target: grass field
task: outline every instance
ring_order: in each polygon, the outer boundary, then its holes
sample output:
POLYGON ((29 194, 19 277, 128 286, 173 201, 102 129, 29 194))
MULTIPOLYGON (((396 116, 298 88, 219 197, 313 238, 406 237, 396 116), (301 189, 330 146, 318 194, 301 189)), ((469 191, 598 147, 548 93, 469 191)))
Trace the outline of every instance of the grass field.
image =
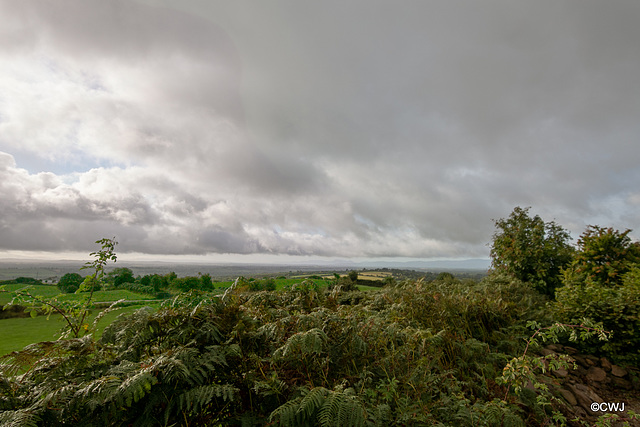
POLYGON ((2 285, 7 292, 0 292, 0 305, 7 304, 14 296, 13 292, 22 289, 27 288, 33 295, 37 295, 45 297, 52 297, 57 295, 61 293, 59 289, 55 286, 51 285, 35 285, 15 284, 2 285))
POLYGON ((392 277, 392 273, 390 272, 373 271, 369 272, 370 271, 365 271, 363 272, 358 272, 358 278, 360 279, 371 280, 383 280, 388 277, 392 277))
MULTIPOLYGON (((93 295, 93 302, 110 302, 122 299, 135 301, 138 300, 152 300, 156 298, 154 296, 125 290, 117 289, 119 290, 99 291, 95 291, 93 295)), ((58 299, 62 301, 67 300, 65 301, 77 300, 89 294, 82 293, 84 294, 64 294, 59 296, 58 299)))
POLYGON ((357 285, 357 288, 362 291, 377 291, 381 289, 381 287, 377 287, 364 285, 357 285))
MULTIPOLYGON (((0 320, 0 356, 23 348, 28 345, 36 342, 49 341, 57 339, 64 324, 60 315, 52 315, 48 321, 45 315, 34 318, 13 318, 0 320)), ((122 308, 109 313, 98 323, 97 337, 101 334, 103 329, 111 323, 116 317, 122 313, 128 313, 143 307, 143 305, 136 305, 122 308)), ((92 323, 94 317, 99 311, 94 311, 90 318, 92 323)), ((158 303, 148 305, 154 307, 158 307, 158 303)))
MULTIPOLYGON (((93 297, 93 302, 105 302, 116 301, 121 299, 132 300, 151 300, 156 298, 150 295, 137 293, 127 290, 119 290, 99 291, 94 292, 93 297)), ((46 297, 56 297, 62 301, 66 301, 79 300, 89 295, 85 293, 79 294, 63 294, 56 286, 46 285, 31 285, 26 288, 32 295, 46 297)), ((4 285, 6 292, 0 292, 0 305, 4 305, 11 301, 15 291, 26 287, 22 284, 10 284, 4 285)))

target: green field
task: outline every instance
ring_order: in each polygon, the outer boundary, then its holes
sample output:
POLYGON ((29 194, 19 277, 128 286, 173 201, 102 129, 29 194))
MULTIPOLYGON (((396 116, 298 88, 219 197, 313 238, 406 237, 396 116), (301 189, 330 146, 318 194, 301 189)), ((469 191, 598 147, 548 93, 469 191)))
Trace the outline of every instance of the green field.
MULTIPOLYGON (((12 351, 19 350, 30 344, 37 342, 55 340, 59 335, 64 323, 60 315, 54 314, 47 320, 46 316, 39 316, 35 318, 12 318, 0 320, 0 356, 12 351)), ((55 286, 47 285, 3 284, 5 292, 0 292, 0 305, 4 305, 11 301, 15 291, 23 289, 28 290, 31 294, 48 298, 55 297, 60 301, 80 300, 86 297, 87 293, 75 294, 64 294, 55 286)), ((97 291, 93 293, 93 301, 97 303, 104 302, 111 302, 123 299, 127 301, 138 301, 142 303, 149 301, 151 306, 158 306, 161 301, 155 301, 153 296, 120 289, 115 290, 97 291)), ((280 278, 274 279, 277 290, 285 289, 305 280, 310 280, 322 287, 326 287, 332 279, 309 279, 302 277, 294 278, 280 278)), ((121 313, 131 312, 143 306, 135 305, 117 310, 106 315, 100 322, 97 332, 99 336, 103 329, 121 313)), ((214 282, 215 288, 229 288, 235 281, 214 282)), ((381 288, 359 285, 358 288, 363 291, 376 290, 381 288)), ((94 310, 94 315, 99 311, 94 310)))
MULTIPOLYGON (((48 319, 44 316, 21 318, 10 318, 0 320, 0 355, 23 348, 27 345, 37 342, 56 340, 65 323, 60 315, 55 314, 48 319)), ((76 294, 63 294, 56 286, 48 285, 29 285, 12 283, 3 285, 5 292, 0 292, 0 305, 7 305, 15 295, 15 291, 24 290, 35 296, 46 298, 56 297, 60 301, 79 301, 87 297, 88 293, 76 294)), ((120 289, 105 291, 96 291, 93 295, 93 301, 97 303, 117 301, 123 299, 127 301, 149 301, 157 306, 160 302, 152 302, 156 298, 150 295, 120 289)), ((104 317, 99 324, 97 332, 99 336, 103 329, 121 313, 134 311, 143 305, 135 305, 111 312, 104 317)), ((94 310, 91 318, 97 314, 99 310, 94 310)))
MULTIPOLYGON (((4 319, 0 320, 0 356, 4 355, 12 351, 19 350, 30 344, 38 342, 57 340, 64 323, 60 315, 52 315, 48 320, 46 316, 4 319)), ((116 317, 122 313, 129 313, 141 308, 143 305, 136 305, 122 308, 109 313, 99 322, 97 330, 97 336, 100 336, 104 328, 110 324, 116 317)), ((90 317, 91 321, 99 311, 94 311, 90 317)), ((157 307, 158 303, 148 305, 153 307, 157 307)))
POLYGON ((17 283, 19 284, 7 284, 1 286, 8 292, 0 292, 0 305, 4 305, 11 301, 14 296, 14 292, 17 290, 24 289, 29 291, 34 295, 36 295, 49 298, 49 297, 53 297, 61 293, 59 289, 55 286, 51 285, 28 285, 17 283))
MULTIPOLYGON (((143 294, 126 290, 119 290, 99 291, 95 291, 93 294, 93 301, 97 303, 102 302, 110 302, 117 301, 121 299, 124 299, 128 301, 149 300, 155 299, 155 297, 151 295, 143 294)), ((84 293, 80 294, 64 294, 59 296, 58 299, 62 301, 70 301, 77 300, 89 294, 84 293)))
MULTIPOLYGON (((80 300, 86 297, 88 293, 74 294, 63 294, 56 286, 48 285, 32 285, 26 286, 23 284, 11 284, 7 285, 3 285, 7 292, 0 292, 0 305, 4 305, 10 302, 15 295, 14 292, 21 289, 24 289, 33 295, 47 298, 56 297, 62 301, 67 301, 80 300)), ((110 302, 122 299, 131 300, 152 300, 156 298, 152 296, 125 290, 117 289, 119 290, 97 291, 93 293, 93 302, 110 302)))

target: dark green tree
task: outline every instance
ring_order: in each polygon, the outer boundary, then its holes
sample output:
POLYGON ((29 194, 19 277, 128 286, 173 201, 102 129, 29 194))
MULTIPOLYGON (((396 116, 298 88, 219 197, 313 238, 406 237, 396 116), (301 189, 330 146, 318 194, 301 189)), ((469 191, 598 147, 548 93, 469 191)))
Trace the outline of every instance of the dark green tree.
POLYGON ((561 271, 571 263, 575 249, 569 244, 570 236, 566 230, 552 221, 546 223, 537 215, 531 218, 528 213, 530 208, 516 207, 507 219, 494 220, 497 230, 494 234, 490 254, 492 261, 492 270, 496 272, 504 272, 522 281, 531 283, 539 292, 553 297, 554 291, 561 283, 561 271))
POLYGON ((201 289, 205 291, 210 291, 214 289, 213 283, 210 274, 206 273, 208 274, 200 275, 200 282, 201 280, 200 289, 201 289))
POLYGON ((358 279, 358 272, 354 270, 350 270, 352 271, 349 271, 348 276, 351 281, 356 282, 358 279))
POLYGON ((152 276, 150 275, 147 275, 140 277, 137 280, 141 285, 146 286, 151 286, 152 276))
POLYGON ((156 292, 168 286, 168 280, 166 276, 162 276, 157 274, 154 274, 151 278, 151 285, 156 292))
POLYGON ((613 229, 590 225, 580 237, 578 241, 578 250, 571 266, 565 273, 565 283, 581 283, 590 282, 604 286, 616 286, 622 284, 622 278, 635 264, 640 262, 640 242, 632 242, 629 234, 632 230, 628 229, 623 232, 613 229))
POLYGON ((191 276, 185 276, 187 277, 177 278, 173 280, 172 285, 173 286, 182 292, 187 292, 194 289, 200 289, 201 281, 199 277, 191 276))
POLYGON ((76 273, 67 273, 62 276, 57 285, 60 290, 65 293, 73 293, 77 290, 84 279, 80 274, 76 273))
POLYGON ((128 268, 124 267, 119 267, 121 268, 116 268, 107 274, 108 279, 107 280, 113 283, 114 287, 118 287, 125 283, 135 283, 135 278, 132 270, 128 268))

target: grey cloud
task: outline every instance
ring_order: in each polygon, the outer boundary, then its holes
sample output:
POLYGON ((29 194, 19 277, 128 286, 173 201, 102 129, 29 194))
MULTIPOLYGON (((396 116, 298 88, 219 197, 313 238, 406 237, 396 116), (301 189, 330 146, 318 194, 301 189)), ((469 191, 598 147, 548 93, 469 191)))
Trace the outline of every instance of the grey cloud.
MULTIPOLYGON (((10 153, 12 147, 63 147, 55 162, 67 157, 97 162, 70 177, 22 172, 5 156, 0 161, 10 172, 0 188, 12 208, 3 207, 3 233, 24 228, 24 221, 53 218, 36 227, 51 250, 51 240, 62 235, 71 240, 71 222, 88 234, 92 224, 108 234, 109 226, 123 234, 123 250, 153 253, 261 253, 336 256, 487 256, 493 218, 505 217, 515 205, 531 206, 545 218, 570 226, 575 236, 588 222, 633 229, 640 226, 636 191, 640 102, 640 2, 620 0, 605 3, 593 0, 514 2, 508 0, 405 2, 369 0, 309 2, 189 1, 140 2, 68 2, 53 6, 32 1, 16 3, 0 1, 3 15, 15 18, 2 31, 0 54, 28 67, 31 56, 45 45, 60 82, 68 72, 74 82, 57 98, 53 89, 42 106, 35 103, 37 91, 25 82, 23 95, 11 93, 14 116, 0 112, 0 148, 10 153)), ((34 238, 22 245, 38 247, 34 238)))

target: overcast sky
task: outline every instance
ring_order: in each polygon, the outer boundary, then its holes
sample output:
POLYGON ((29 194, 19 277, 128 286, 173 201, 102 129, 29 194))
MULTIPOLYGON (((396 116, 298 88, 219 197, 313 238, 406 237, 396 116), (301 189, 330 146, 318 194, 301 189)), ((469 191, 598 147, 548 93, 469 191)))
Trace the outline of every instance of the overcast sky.
POLYGON ((168 0, 164 1, 98 0, 0 0, 0 255, 28 257, 92 251, 98 238, 117 236, 119 253, 198 256, 208 260, 283 260, 292 255, 306 258, 488 258, 494 219, 506 217, 515 206, 530 207, 546 221, 555 220, 577 238, 588 223, 640 231, 640 2, 636 0, 481 0, 321 0, 168 0))

